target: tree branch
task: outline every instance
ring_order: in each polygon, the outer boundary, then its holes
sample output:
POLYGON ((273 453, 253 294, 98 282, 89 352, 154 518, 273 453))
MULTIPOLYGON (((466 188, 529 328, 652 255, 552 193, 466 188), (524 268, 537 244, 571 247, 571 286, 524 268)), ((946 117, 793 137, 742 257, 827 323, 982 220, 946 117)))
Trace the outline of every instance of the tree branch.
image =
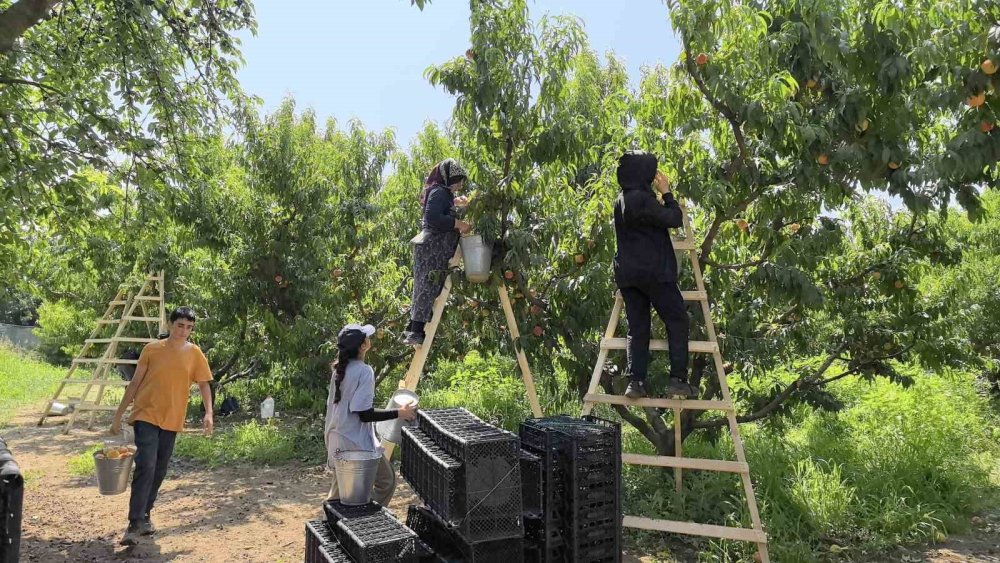
POLYGON ((40 22, 52 8, 59 4, 61 0, 18 0, 6 10, 0 13, 0 54, 5 55, 11 51, 17 39, 23 35, 26 31, 40 22))

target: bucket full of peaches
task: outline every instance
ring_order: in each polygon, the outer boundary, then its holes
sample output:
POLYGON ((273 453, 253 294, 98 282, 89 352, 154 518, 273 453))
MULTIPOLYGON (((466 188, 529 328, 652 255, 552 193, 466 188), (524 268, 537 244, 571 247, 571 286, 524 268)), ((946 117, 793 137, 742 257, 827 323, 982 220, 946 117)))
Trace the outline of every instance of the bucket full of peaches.
POLYGON ((123 493, 127 489, 136 450, 133 445, 122 445, 105 442, 103 449, 96 450, 93 454, 97 476, 99 491, 102 495, 115 495, 123 493))

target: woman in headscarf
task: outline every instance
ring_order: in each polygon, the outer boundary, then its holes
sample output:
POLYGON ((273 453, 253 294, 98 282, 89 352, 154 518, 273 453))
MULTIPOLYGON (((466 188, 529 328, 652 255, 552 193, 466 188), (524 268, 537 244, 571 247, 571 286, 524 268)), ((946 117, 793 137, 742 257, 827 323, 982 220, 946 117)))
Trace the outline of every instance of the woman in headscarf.
POLYGON ((402 336, 402 342, 407 345, 422 346, 425 336, 424 325, 431 320, 434 301, 442 289, 449 260, 454 254, 461 234, 469 232, 470 225, 455 216, 455 206, 464 207, 467 200, 463 197, 456 198, 455 193, 463 189, 467 172, 453 159, 446 159, 433 168, 426 179, 420 198, 423 209, 421 232, 412 240, 414 244, 413 289, 410 324, 402 336))

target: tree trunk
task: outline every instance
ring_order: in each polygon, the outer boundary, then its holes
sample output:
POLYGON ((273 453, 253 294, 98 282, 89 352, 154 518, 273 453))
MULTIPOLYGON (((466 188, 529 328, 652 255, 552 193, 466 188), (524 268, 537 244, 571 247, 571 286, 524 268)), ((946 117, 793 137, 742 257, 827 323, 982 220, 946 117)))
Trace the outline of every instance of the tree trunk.
POLYGON ((8 54, 12 49, 17 39, 26 31, 41 21, 52 8, 59 4, 61 0, 18 0, 6 10, 0 13, 0 54, 8 54))

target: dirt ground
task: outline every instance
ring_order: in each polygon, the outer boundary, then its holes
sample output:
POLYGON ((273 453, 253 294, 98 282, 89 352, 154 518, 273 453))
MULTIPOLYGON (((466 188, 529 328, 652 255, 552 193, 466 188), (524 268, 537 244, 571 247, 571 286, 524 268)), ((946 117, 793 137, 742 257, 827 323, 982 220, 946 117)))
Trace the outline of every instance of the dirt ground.
MULTIPOLYGON (((159 532, 128 549, 116 544, 124 529, 128 495, 100 496, 95 477, 81 478, 69 475, 67 460, 103 438, 102 433, 77 427, 68 435, 61 434, 61 426, 35 427, 33 415, 26 412, 1 431, 28 480, 24 502, 21 562, 79 562, 178 561, 223 562, 281 562, 302 561, 304 546, 304 521, 322 516, 321 505, 330 484, 323 468, 289 464, 275 467, 246 465, 209 469, 175 458, 152 515, 159 532)), ((981 519, 975 533, 968 537, 956 537, 932 548, 903 551, 873 561, 1000 563, 1000 514, 981 519)), ((401 478, 391 508, 402 519, 408 505, 420 501, 401 478)), ((652 557, 625 557, 627 562, 652 561, 652 557)))

